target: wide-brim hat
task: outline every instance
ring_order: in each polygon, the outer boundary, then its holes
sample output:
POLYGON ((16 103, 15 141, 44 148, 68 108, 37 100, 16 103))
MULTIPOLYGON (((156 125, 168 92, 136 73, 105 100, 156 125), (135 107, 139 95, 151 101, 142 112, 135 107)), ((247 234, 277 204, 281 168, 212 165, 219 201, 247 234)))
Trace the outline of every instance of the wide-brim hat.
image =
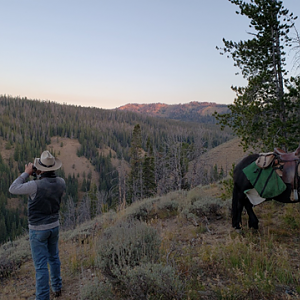
POLYGON ((56 158, 47 150, 42 153, 40 158, 35 158, 34 162, 34 166, 38 169, 36 170, 45 171, 53 171, 58 169, 62 166, 62 162, 58 159, 56 158))

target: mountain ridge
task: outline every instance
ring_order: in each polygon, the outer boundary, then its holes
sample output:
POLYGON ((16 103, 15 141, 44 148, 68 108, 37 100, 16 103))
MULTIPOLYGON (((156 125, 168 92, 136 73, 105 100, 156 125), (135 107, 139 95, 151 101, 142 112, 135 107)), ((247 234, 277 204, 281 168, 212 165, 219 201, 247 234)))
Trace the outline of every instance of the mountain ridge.
POLYGON ((118 107, 116 110, 129 111, 137 113, 144 114, 154 117, 158 117, 179 120, 184 121, 188 121, 204 123, 215 123, 215 118, 211 115, 215 112, 222 114, 228 112, 228 105, 224 104, 219 104, 212 102, 204 102, 190 101, 192 102, 181 104, 175 104, 155 103, 145 104, 129 103, 125 105, 118 107))

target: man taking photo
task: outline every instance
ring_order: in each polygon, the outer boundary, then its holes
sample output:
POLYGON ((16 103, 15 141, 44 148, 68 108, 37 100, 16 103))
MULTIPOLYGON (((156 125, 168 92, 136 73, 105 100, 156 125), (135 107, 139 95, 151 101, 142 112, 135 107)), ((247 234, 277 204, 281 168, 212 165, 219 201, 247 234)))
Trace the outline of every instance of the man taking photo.
POLYGON ((29 232, 31 251, 36 273, 36 300, 49 300, 50 296, 48 262, 50 267, 51 281, 51 287, 55 297, 61 296, 62 281, 60 267, 60 262, 58 246, 59 234, 59 214, 61 199, 65 191, 66 187, 64 179, 56 176, 55 171, 62 166, 62 162, 54 157, 49 151, 44 151, 39 158, 35 158, 34 163, 25 164, 25 170, 12 184, 9 189, 9 193, 20 195, 29 195, 28 204, 28 210, 29 232), (37 176, 36 180, 26 181, 31 174, 37 176))

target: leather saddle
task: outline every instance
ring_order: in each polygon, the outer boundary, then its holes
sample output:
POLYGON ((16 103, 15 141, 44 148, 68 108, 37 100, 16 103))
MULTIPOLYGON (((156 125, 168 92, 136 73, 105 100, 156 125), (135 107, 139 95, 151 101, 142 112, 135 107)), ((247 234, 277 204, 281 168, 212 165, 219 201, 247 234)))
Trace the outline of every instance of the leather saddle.
POLYGON ((295 152, 286 153, 284 150, 278 148, 274 148, 275 161, 274 168, 278 170, 280 172, 276 172, 282 177, 282 180, 286 183, 292 184, 291 185, 293 190, 298 188, 298 180, 297 180, 299 164, 300 160, 300 145, 295 152))

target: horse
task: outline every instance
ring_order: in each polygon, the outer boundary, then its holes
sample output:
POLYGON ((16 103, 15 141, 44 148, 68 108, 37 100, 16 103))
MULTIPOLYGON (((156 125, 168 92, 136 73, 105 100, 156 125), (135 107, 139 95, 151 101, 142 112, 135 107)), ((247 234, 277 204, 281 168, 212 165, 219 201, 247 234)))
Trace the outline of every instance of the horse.
MULTIPOLYGON (((259 158, 260 154, 256 153, 257 154, 252 154, 242 159, 235 167, 233 173, 233 184, 234 182, 232 198, 232 227, 236 229, 241 229, 241 219, 243 208, 245 207, 248 217, 248 224, 249 228, 258 229, 258 225, 259 221, 253 210, 253 205, 244 192, 245 191, 253 188, 253 186, 247 178, 243 171, 244 168, 248 166, 259 158)), ((284 203, 295 203, 300 202, 300 178, 298 172, 298 168, 300 161, 300 144, 296 151, 289 153, 277 148, 274 149, 274 156, 277 163, 276 165, 282 172, 281 178, 286 185, 286 189, 282 193, 275 197, 266 199, 267 200, 275 200, 284 203), (291 192, 296 189, 296 200, 291 200, 291 192)))

